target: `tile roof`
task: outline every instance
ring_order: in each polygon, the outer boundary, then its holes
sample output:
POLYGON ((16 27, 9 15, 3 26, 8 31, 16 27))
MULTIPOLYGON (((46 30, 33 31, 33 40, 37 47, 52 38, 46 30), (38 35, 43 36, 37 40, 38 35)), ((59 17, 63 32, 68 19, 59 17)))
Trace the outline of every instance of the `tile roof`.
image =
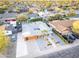
POLYGON ((49 22, 49 26, 50 25, 56 29, 59 33, 66 34, 71 31, 68 31, 71 29, 68 27, 71 27, 73 22, 76 20, 61 20, 63 21, 59 20, 56 20, 54 21, 49 22))

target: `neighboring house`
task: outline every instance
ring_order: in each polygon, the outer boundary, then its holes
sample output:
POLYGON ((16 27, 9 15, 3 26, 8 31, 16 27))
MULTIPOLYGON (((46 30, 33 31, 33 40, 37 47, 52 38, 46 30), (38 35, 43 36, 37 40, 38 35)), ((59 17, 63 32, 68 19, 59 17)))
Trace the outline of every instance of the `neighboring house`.
POLYGON ((69 31, 69 30, 72 25, 72 23, 76 20, 65 20, 59 21, 61 20, 56 20, 48 23, 52 25, 50 26, 52 26, 60 33, 65 34, 71 31, 69 31))

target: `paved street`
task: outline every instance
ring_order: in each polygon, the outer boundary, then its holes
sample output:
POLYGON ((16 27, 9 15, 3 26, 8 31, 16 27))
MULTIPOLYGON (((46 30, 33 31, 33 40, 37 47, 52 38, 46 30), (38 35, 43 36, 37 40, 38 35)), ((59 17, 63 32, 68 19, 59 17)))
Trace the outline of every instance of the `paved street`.
POLYGON ((54 53, 52 53, 45 55, 38 57, 41 58, 39 57, 46 58, 79 58, 79 51, 78 53, 79 49, 79 45, 75 47, 74 47, 64 50, 54 53))

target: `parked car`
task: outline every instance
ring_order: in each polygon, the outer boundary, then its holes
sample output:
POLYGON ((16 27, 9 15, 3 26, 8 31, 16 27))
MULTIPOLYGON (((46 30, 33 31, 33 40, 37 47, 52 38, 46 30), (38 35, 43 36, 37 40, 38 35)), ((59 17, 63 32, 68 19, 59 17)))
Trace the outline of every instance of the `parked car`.
POLYGON ((17 21, 17 26, 14 28, 17 28, 17 32, 22 32, 22 23, 18 22, 17 21))
POLYGON ((72 34, 74 33, 70 33, 66 35, 63 35, 64 38, 68 40, 67 41, 70 43, 73 43, 75 39, 76 41, 77 38, 72 34))

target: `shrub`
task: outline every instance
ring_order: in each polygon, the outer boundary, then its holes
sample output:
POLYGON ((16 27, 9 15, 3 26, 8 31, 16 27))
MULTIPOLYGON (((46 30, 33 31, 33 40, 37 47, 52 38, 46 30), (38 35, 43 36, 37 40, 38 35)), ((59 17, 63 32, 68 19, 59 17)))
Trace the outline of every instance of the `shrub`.
POLYGON ((43 21, 43 18, 35 18, 33 19, 29 19, 28 22, 34 22, 39 21, 43 21))
POLYGON ((0 8, 0 14, 3 14, 5 11, 4 10, 0 8))

